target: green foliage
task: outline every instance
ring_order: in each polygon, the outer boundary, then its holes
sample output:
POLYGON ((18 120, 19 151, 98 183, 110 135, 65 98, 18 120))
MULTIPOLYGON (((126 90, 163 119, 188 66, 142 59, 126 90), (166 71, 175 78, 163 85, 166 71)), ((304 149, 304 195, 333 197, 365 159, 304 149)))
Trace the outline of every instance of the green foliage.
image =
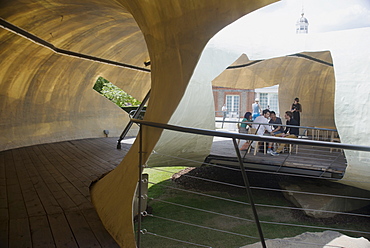
POLYGON ((110 82, 102 77, 99 77, 96 82, 93 88, 95 90, 100 93, 101 93, 101 92, 103 88, 105 83, 106 84, 110 82))
POLYGON ((93 88, 95 90, 113 102, 117 105, 121 107, 126 106, 136 106, 140 105, 141 102, 137 100, 133 97, 122 90, 107 80, 101 77, 99 77, 95 84, 93 88))

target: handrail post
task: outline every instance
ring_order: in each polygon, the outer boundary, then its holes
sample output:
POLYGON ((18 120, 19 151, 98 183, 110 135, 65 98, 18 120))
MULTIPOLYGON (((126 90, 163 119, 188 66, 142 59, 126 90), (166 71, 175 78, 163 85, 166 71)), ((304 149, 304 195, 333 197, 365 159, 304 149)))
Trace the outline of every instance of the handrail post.
POLYGON ((259 220, 257 212, 252 195, 249 182, 247 175, 241 156, 238 145, 236 141, 236 138, 232 138, 234 146, 238 159, 242 175, 245 186, 249 200, 250 203, 253 211, 254 217, 259 234, 261 242, 263 248, 266 248, 266 246, 262 230, 259 220))
POLYGON ((127 134, 131 127, 133 123, 132 119, 137 119, 149 98, 150 96, 150 90, 149 90, 145 97, 137 109, 135 113, 132 118, 126 126, 119 138, 117 142, 117 149, 121 149, 121 142, 127 134))
POLYGON ((142 125, 140 125, 139 134, 139 165, 138 186, 138 208, 137 215, 138 219, 137 232, 137 247, 140 248, 141 236, 141 219, 142 215, 141 211, 142 199, 142 181, 143 161, 142 157, 143 153, 143 139, 142 135, 143 133, 142 129, 143 129, 142 125))

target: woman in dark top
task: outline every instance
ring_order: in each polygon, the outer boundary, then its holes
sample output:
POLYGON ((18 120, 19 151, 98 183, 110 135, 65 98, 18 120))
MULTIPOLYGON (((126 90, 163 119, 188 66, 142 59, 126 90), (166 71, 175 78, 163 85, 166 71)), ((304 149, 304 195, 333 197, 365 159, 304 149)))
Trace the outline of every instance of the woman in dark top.
POLYGON ((300 112, 302 112, 302 107, 300 103, 299 102, 299 98, 295 98, 294 101, 294 103, 292 105, 291 111, 293 114, 293 119, 294 119, 298 122, 298 126, 300 126, 300 112))

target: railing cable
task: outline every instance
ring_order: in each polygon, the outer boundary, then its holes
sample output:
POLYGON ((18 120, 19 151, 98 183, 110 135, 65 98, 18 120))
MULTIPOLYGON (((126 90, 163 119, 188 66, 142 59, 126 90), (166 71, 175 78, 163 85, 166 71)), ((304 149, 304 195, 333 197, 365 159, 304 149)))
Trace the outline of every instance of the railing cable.
MULTIPOLYGON (((293 193, 311 195, 315 195, 329 197, 333 197, 347 199, 359 200, 370 201, 370 198, 368 198, 349 196, 338 195, 332 194, 316 193, 304 191, 290 190, 278 189, 268 188, 262 187, 250 186, 251 189, 262 190, 271 191, 293 193)), ((186 177, 200 180, 213 183, 240 188, 244 188, 244 186, 219 181, 200 177, 189 175, 183 174, 182 176, 186 177)), ((156 167, 147 167, 147 168, 155 170, 173 174, 173 172, 162 169, 160 169, 156 167)))
POLYGON ((186 225, 197 227, 213 231, 220 232, 237 236, 246 237, 254 239, 260 239, 257 237, 251 236, 249 235, 232 232, 215 228, 213 228, 196 224, 191 223, 183 221, 176 220, 159 216, 151 214, 148 214, 147 216, 156 218, 173 222, 186 225))
MULTIPOLYGON (((370 232, 356 230, 344 229, 325 227, 315 226, 296 224, 280 222, 266 221, 261 220, 260 222, 264 224, 268 224, 279 225, 295 227, 302 227, 315 229, 326 230, 332 230, 349 232, 354 233, 370 234, 370 232)), ((163 200, 152 198, 150 198, 151 200, 161 202, 172 205, 180 207, 198 211, 211 214, 239 220, 251 222, 254 222, 254 220, 236 216, 230 215, 225 214, 213 211, 197 208, 181 204, 171 202, 163 200)))
MULTIPOLYGON (((305 211, 318 212, 334 214, 339 214, 351 216, 364 217, 370 217, 369 215, 367 215, 352 213, 341 212, 328 210, 322 210, 305 208, 293 207, 288 207, 284 206, 274 205, 261 204, 257 203, 256 206, 261 207, 265 207, 283 209, 305 211)), ((194 194, 208 197, 217 199, 231 202, 246 205, 250 205, 250 204, 246 202, 238 201, 226 198, 202 193, 194 191, 177 188, 175 187, 161 185, 163 187, 172 189, 176 191, 181 191, 194 194)), ((150 182, 148 183, 152 184, 156 183, 150 182)))
MULTIPOLYGON (((243 139, 262 142, 271 142, 284 143, 296 145, 307 145, 321 147, 338 148, 359 151, 370 151, 370 147, 338 143, 294 139, 263 136, 244 134, 234 134, 210 130, 177 126, 134 119, 132 119, 133 122, 151 127, 187 133, 228 138, 232 139, 234 147, 236 153, 244 183, 244 187, 209 179, 193 177, 199 180, 203 180, 214 183, 228 184, 228 186, 236 187, 240 187, 246 190, 249 199, 249 203, 242 202, 222 197, 213 196, 208 194, 173 187, 165 185, 162 187, 170 188, 177 191, 181 191, 231 202, 239 203, 250 206, 253 212, 254 219, 259 235, 262 247, 266 247, 265 241, 260 223, 290 226, 309 228, 313 228, 323 230, 330 230, 365 234, 369 235, 370 232, 337 228, 328 227, 312 226, 297 224, 274 222, 264 221, 260 221, 257 213, 256 206, 263 207, 268 207, 286 209, 296 209, 301 211, 308 209, 261 204, 255 204, 252 195, 252 193, 247 174, 247 170, 244 165, 244 161, 241 156, 239 148, 236 139, 243 139)), ((188 225, 205 229, 239 236, 252 238, 256 239, 256 237, 210 227, 200 225, 180 220, 176 220, 161 216, 145 213, 145 216, 148 216, 185 225, 188 225)), ((331 213, 348 215, 347 213, 332 211, 314 209, 309 211, 315 211, 323 213, 331 213)), ((257 190, 267 190, 261 187, 257 190)), ((360 217, 368 217, 370 216, 363 215, 360 217)), ((276 175, 281 173, 272 173, 276 175)), ((200 210, 204 212, 209 210, 200 210)), ((345 196, 340 197, 345 198, 345 196)))

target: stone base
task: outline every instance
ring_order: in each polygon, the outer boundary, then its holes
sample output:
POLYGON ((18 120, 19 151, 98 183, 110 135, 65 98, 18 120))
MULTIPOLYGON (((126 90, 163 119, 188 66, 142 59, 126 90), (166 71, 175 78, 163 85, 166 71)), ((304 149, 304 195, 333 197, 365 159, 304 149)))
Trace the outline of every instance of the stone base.
MULTIPOLYGON (((369 201, 327 196, 304 194, 293 192, 283 192, 284 196, 296 206, 302 208, 306 215, 316 218, 329 218, 335 216, 335 213, 326 212, 324 211, 347 212, 352 211, 369 205, 369 201)), ((282 189, 292 191, 301 191, 322 194, 348 196, 355 197, 353 196, 368 198, 370 197, 370 192, 368 191, 345 185, 333 182, 321 180, 314 181, 310 180, 305 181, 287 182, 281 182, 279 183, 282 189)))

